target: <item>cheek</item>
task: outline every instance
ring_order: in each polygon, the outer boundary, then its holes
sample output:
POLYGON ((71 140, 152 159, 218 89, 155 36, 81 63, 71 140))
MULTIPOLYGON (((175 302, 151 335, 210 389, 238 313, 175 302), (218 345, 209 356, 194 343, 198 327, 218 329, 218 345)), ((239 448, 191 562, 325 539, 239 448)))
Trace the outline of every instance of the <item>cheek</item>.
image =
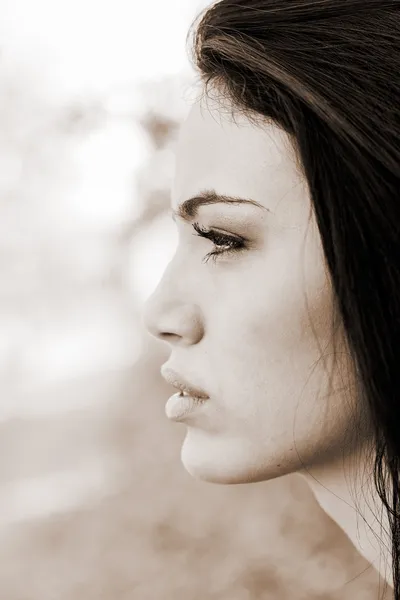
POLYGON ((332 341, 333 299, 332 287, 325 267, 321 245, 315 227, 310 228, 304 244, 304 231, 277 236, 276 240, 271 242, 264 255, 248 264, 240 274, 232 274, 232 282, 218 280, 215 284, 218 288, 218 302, 210 306, 208 318, 210 346, 215 364, 219 364, 220 385, 232 391, 239 385, 241 389, 264 389, 275 396, 300 394, 313 370, 315 374, 311 386, 317 390, 322 381, 318 373, 324 366, 320 352, 329 353, 329 345, 332 341))
POLYGON ((245 285, 225 304, 225 310, 214 311, 215 321, 209 331, 214 365, 218 365, 217 380, 219 391, 241 418, 260 410, 277 419, 288 419, 301 398, 308 403, 305 409, 310 413, 316 403, 317 396, 328 392, 327 383, 330 372, 332 355, 329 345, 332 340, 332 293, 324 275, 308 280, 307 297, 302 277, 296 278, 286 270, 284 274, 280 273, 264 287, 245 285), (321 352, 327 357, 327 361, 320 360, 321 352))
POLYGON ((300 277, 296 278, 287 272, 273 277, 257 278, 258 286, 252 281, 245 281, 234 294, 225 295, 220 293, 221 300, 213 307, 208 321, 210 335, 214 340, 212 345, 222 350, 224 356, 234 359, 236 354, 252 356, 257 355, 268 356, 276 362, 300 355, 307 349, 313 356, 319 349, 318 343, 323 349, 331 338, 333 313, 332 292, 325 277, 309 282, 306 289, 300 277))

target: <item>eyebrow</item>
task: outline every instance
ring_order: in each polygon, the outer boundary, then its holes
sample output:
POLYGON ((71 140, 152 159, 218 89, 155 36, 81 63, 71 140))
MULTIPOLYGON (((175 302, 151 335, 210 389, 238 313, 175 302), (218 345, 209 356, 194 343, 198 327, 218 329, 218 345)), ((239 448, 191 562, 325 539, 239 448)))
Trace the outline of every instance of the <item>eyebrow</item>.
POLYGON ((225 204, 248 204, 253 205, 264 210, 268 211, 270 210, 253 199, 237 197, 217 193, 214 189, 202 191, 195 196, 186 200, 178 206, 178 210, 171 209, 170 212, 174 221, 178 219, 185 221, 190 221, 197 216, 199 206, 208 205, 220 203, 225 204))

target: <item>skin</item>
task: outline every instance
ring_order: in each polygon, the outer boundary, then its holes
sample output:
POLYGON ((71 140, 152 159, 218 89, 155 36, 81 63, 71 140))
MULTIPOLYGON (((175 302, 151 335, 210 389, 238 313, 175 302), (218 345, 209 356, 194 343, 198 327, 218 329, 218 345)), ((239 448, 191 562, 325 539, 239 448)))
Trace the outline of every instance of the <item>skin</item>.
POLYGON ((343 529, 364 556, 373 563, 382 549, 368 529, 373 525, 380 536, 380 529, 369 513, 367 525, 358 517, 353 496, 358 499, 357 510, 365 516, 367 503, 377 505, 372 488, 369 496, 361 499, 360 465, 372 466, 364 459, 371 434, 365 409, 356 398, 354 372, 340 325, 333 348, 333 293, 306 181, 296 165, 295 156, 288 136, 275 125, 255 125, 242 115, 233 116, 216 101, 204 99, 193 104, 181 128, 176 151, 176 167, 171 196, 173 209, 205 189, 257 201, 263 208, 244 204, 200 206, 196 220, 201 226, 248 239, 249 247, 230 256, 218 256, 216 262, 201 262, 214 247, 211 241, 198 236, 190 223, 177 220, 179 239, 178 247, 157 288, 147 303, 143 318, 150 333, 168 344, 171 354, 167 364, 208 393, 207 410, 188 420, 181 455, 182 464, 192 476, 207 482, 221 484, 251 483, 296 473, 305 478, 323 508, 343 529), (354 485, 349 489, 348 477, 354 485))

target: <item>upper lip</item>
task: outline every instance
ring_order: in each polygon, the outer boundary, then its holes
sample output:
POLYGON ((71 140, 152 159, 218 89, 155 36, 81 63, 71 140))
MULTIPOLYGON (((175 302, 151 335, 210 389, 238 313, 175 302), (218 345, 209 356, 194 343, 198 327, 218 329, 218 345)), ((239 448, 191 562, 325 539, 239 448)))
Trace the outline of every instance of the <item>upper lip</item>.
POLYGON ((178 373, 171 368, 163 365, 161 369, 161 374, 165 381, 182 392, 186 392, 188 394, 193 397, 205 399, 209 399, 209 396, 200 388, 195 386, 190 383, 183 377, 178 373))

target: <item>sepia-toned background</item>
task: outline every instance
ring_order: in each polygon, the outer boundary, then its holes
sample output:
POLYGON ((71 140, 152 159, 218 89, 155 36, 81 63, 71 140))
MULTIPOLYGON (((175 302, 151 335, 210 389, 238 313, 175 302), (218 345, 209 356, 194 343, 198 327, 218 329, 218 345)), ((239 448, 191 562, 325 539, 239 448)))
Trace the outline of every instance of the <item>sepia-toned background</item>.
POLYGON ((0 0, 0 511, 0 600, 377 600, 384 586, 376 571, 361 558, 340 529, 322 512, 305 484, 296 475, 264 483, 223 487, 193 480, 180 463, 180 449, 185 433, 184 425, 167 421, 163 407, 172 390, 160 377, 160 367, 168 358, 167 350, 145 332, 140 320, 143 303, 156 286, 176 244, 174 225, 166 215, 174 166, 174 146, 179 127, 189 108, 187 100, 194 81, 185 46, 186 33, 193 18, 209 2, 190 0, 0 0))

